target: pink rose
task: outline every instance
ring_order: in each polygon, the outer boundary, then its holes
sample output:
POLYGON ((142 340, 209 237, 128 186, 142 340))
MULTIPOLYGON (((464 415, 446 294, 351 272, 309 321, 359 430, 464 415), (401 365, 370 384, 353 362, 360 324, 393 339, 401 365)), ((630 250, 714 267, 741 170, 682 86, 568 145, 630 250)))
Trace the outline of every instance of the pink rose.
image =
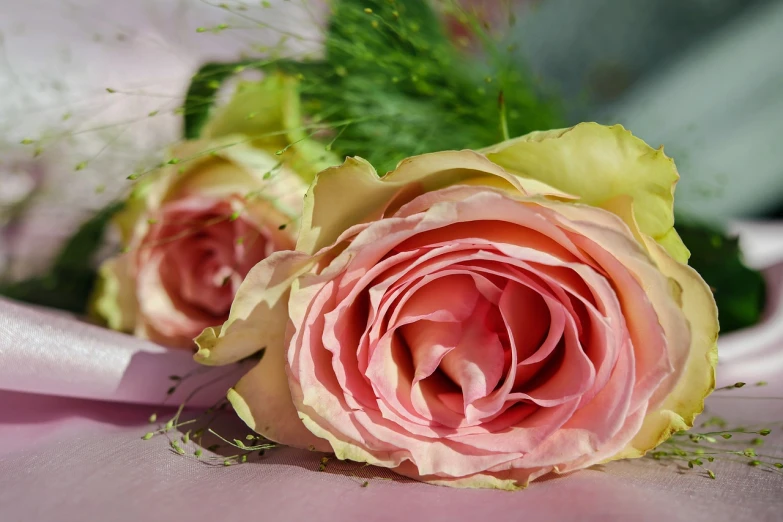
POLYGON ((336 163, 320 144, 308 139, 300 117, 297 80, 280 74, 271 74, 262 81, 240 83, 232 100, 213 115, 202 132, 203 139, 184 143, 173 149, 168 165, 141 178, 116 219, 126 252, 103 264, 93 304, 94 313, 104 319, 110 328, 127 331, 168 346, 193 348, 193 340, 204 328, 225 322, 237 288, 251 268, 274 252, 293 248, 305 190, 317 171, 336 163))
POLYGON ((436 153, 410 158, 380 180, 370 165, 357 158, 321 173, 309 190, 296 251, 277 252, 252 269, 240 287, 227 322, 220 329, 208 328, 198 339, 198 359, 207 364, 226 364, 266 348, 261 362, 228 393, 236 412, 258 433, 285 444, 334 451, 337 457, 392 468, 402 474, 439 484, 513 489, 549 472, 564 473, 614 459, 640 456, 678 430, 690 428, 714 382, 717 313, 711 293, 698 274, 686 265, 687 252, 673 230, 672 194, 678 176, 671 160, 619 127, 583 124, 571 129, 532 134, 485 150, 436 153))
MULTIPOLYGON (((181 173, 174 165, 139 187, 117 219, 126 234, 125 244, 127 252, 109 260, 101 268, 102 282, 94 305, 112 328, 128 331, 168 346, 189 348, 194 347, 193 340, 204 328, 220 323, 226 319, 236 291, 247 273, 254 265, 276 251, 291 248, 305 185, 294 173, 283 172, 272 181, 263 181, 263 173, 277 163, 273 157, 246 145, 236 145, 208 159, 190 161, 181 173)), ((183 157, 207 147, 207 143, 191 143, 175 151, 183 157)))

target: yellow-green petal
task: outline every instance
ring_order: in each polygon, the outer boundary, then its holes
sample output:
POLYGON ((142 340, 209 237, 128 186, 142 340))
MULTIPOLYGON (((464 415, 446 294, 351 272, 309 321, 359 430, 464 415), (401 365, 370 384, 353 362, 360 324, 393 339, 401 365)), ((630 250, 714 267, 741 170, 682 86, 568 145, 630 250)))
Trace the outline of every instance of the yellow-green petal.
POLYGON ((102 264, 99 270, 95 289, 91 301, 91 315, 101 318, 110 329, 127 332, 133 331, 136 325, 137 305, 135 288, 128 264, 130 260, 129 255, 122 255, 108 260, 102 264))
POLYGON ((681 239, 676 229, 672 227, 668 232, 655 238, 656 242, 664 248, 672 258, 681 263, 687 263, 690 257, 690 252, 681 239))
POLYGON ((687 250, 677 236, 671 232, 674 224, 674 190, 679 177, 673 160, 665 155, 662 149, 654 149, 620 125, 606 126, 595 123, 583 123, 571 128, 536 132, 489 147, 481 151, 491 160, 517 175, 541 181, 565 192, 579 196, 581 202, 603 208, 605 203, 619 196, 628 195, 633 199, 634 216, 641 231, 662 244, 678 261, 682 261, 687 250))
MULTIPOLYGON (((163 202, 185 198, 190 196, 209 197, 226 197, 236 193, 251 200, 258 199, 266 201, 290 218, 298 218, 301 213, 302 199, 308 185, 299 175, 272 153, 256 147, 244 135, 228 135, 216 140, 199 142, 201 150, 212 151, 207 154, 197 153, 193 159, 183 164, 175 174, 167 173, 170 177, 165 193, 160 196, 163 202)), ((192 142, 187 148, 193 151, 192 142)))
POLYGON ((115 224, 120 234, 120 238, 123 245, 129 245, 134 235, 137 225, 141 220, 147 208, 147 201, 149 189, 155 178, 154 176, 148 176, 138 181, 135 185, 119 211, 113 216, 111 221, 115 224))
POLYGON ((204 138, 216 138, 231 134, 243 134, 255 137, 264 143, 285 146, 291 132, 295 140, 304 136, 294 129, 300 125, 301 118, 297 80, 293 77, 274 72, 261 81, 243 81, 238 83, 231 99, 223 106, 217 109, 206 124, 201 134, 204 138))
POLYGON ((715 370, 717 363, 718 311, 710 289, 695 270, 671 258, 663 248, 651 240, 646 239, 648 250, 663 274, 675 280, 680 288, 681 305, 690 326, 691 342, 689 354, 681 377, 673 390, 659 407, 648 412, 640 431, 626 448, 611 460, 640 456, 669 438, 674 432, 691 428, 698 414, 703 411, 705 399, 715 387, 715 370))
POLYGON ((339 163, 339 159, 325 148, 323 144, 309 138, 313 131, 305 126, 301 113, 299 86, 296 78, 280 73, 271 73, 260 82, 240 82, 231 100, 211 117, 202 132, 202 136, 215 139, 238 134, 247 136, 252 146, 265 152, 283 163, 307 183, 311 182, 319 171, 339 163))
POLYGON ((309 431, 301 421, 291 398, 285 367, 285 350, 271 350, 228 392, 227 397, 239 417, 253 430, 268 439, 286 445, 302 448, 313 446, 323 450, 328 450, 328 445, 309 431))
POLYGON ((397 187, 383 184, 374 169, 366 160, 348 157, 342 165, 328 169, 320 173, 307 191, 299 236, 296 250, 312 254, 324 247, 332 244, 342 232, 354 225, 364 222, 377 213, 393 195, 397 187))
POLYGON ((386 213, 392 212, 420 194, 459 184, 468 185, 482 185, 507 191, 515 195, 541 195, 564 199, 574 199, 574 197, 557 189, 536 181, 529 183, 509 173, 480 154, 469 150, 457 151, 446 151, 420 155, 403 160, 395 170, 379 178, 374 168, 362 158, 347 158, 342 165, 327 169, 320 173, 309 189, 305 201, 302 223, 297 249, 304 252, 313 253, 331 244, 345 231, 352 226, 380 218, 386 213))

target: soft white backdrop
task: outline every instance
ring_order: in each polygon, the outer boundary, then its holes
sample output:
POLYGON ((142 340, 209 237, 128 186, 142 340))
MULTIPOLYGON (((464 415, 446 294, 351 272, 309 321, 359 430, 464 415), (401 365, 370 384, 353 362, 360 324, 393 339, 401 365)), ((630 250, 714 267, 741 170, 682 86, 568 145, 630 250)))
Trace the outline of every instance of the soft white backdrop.
POLYGON ((31 203, 11 237, 0 238, 0 261, 11 254, 10 275, 20 278, 42 270, 71 228, 130 184, 124 179, 140 166, 154 164, 167 145, 180 136, 181 116, 175 115, 191 77, 202 63, 212 60, 235 60, 243 56, 263 57, 275 52, 297 57, 319 53, 325 5, 316 0, 273 0, 264 8, 261 2, 229 2, 230 11, 205 0, 0 0, 0 183, 0 228, 3 223, 3 189, 22 172, 33 172, 45 184, 43 192, 31 203), (211 31, 222 23, 228 25, 224 30, 211 31), (40 145, 41 156, 32 158, 40 145), (22 140, 35 140, 25 146, 22 140), (246 4, 247 10, 234 9, 246 4), (75 167, 85 162, 82 170, 75 167))

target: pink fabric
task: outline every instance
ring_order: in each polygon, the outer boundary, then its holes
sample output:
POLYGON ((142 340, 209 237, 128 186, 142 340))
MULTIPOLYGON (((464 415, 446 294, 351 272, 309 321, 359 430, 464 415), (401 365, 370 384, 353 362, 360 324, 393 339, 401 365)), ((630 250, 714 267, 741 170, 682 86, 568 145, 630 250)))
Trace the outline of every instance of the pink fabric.
MULTIPOLYGON (((775 222, 738 222, 731 227, 733 232, 739 235, 741 247, 746 264, 751 267, 763 271, 767 284, 767 303, 763 321, 752 327, 723 336, 719 341, 719 355, 721 363, 718 374, 719 386, 752 379, 768 381, 778 396, 783 396, 783 313, 783 221, 775 222)), ((754 388, 752 392, 758 395, 769 395, 770 388, 754 388)))
MULTIPOLYGON (((136 522, 143 520, 231 520, 264 518, 271 520, 449 520, 563 520, 706 521, 780 520, 783 512, 783 475, 764 472, 741 463, 715 462, 711 467, 718 475, 714 481, 648 459, 612 463, 553 480, 538 481, 522 492, 456 490, 411 482, 382 469, 331 461, 323 472, 317 472, 322 454, 284 448, 271 450, 261 459, 229 468, 209 466, 172 453, 164 436, 143 442, 140 437, 150 429, 147 418, 155 410, 163 417, 160 403, 170 385, 169 374, 181 375, 197 368, 186 351, 162 349, 154 344, 87 324, 67 315, 0 300, 0 520, 16 522, 106 520, 136 522)), ((709 413, 723 415, 732 423, 770 424, 783 419, 783 400, 741 398, 751 396, 783 397, 783 320, 783 263, 764 266, 769 283, 770 304, 765 321, 756 327, 722 337, 720 345, 719 387, 741 380, 750 383, 765 379, 770 385, 716 393, 708 402, 709 413)), ((197 382, 206 383, 222 372, 235 372, 195 397, 193 404, 202 408, 217 401, 235 380, 239 368, 212 369, 186 383, 169 402, 175 406, 197 382)), ((764 453, 783 461, 783 430, 778 422, 764 444, 764 453)), ((219 429, 223 433, 240 425, 229 415, 219 429)))
POLYGON ((216 374, 192 361, 192 354, 188 351, 167 349, 149 342, 83 322, 68 314, 24 305, 0 298, 0 390, 109 401, 157 405, 166 399, 168 390, 175 382, 168 378, 173 375, 182 376, 190 372, 197 373, 168 398, 167 404, 178 405, 197 385, 207 383, 219 375, 227 375, 194 396, 190 404, 198 408, 214 404, 236 380, 238 368, 230 368, 216 374))
MULTIPOLYGON (((342 522, 424 521, 429 522, 490 521, 495 522, 530 521, 641 522, 771 522, 781 520, 783 478, 742 464, 714 463, 715 481, 649 459, 614 463, 553 480, 535 482, 525 491, 460 490, 417 483, 391 475, 388 470, 330 461, 323 472, 318 472, 321 454, 286 448, 269 451, 262 459, 229 468, 208 466, 171 453, 165 439, 139 440, 146 429, 147 408, 3 392, 0 396, 0 520, 11 522, 77 522, 108 520, 112 522, 250 520, 342 522)), ((709 404, 739 420, 765 419, 780 413, 779 403, 761 402, 729 399, 712 399, 709 404)), ((783 457, 783 440, 779 431, 768 437, 766 452, 783 457)))

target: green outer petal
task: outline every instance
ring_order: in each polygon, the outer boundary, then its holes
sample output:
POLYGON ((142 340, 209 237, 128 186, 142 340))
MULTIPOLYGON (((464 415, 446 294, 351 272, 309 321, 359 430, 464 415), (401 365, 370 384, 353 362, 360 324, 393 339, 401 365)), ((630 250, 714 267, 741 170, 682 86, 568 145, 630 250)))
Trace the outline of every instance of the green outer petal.
POLYGON ((503 472, 490 472, 480 473, 464 477, 442 477, 433 475, 427 476, 420 475, 417 468, 409 460, 396 468, 391 468, 398 474, 431 484, 464 489, 494 489, 508 491, 518 491, 526 488, 530 481, 544 474, 550 470, 537 471, 533 470, 510 470, 503 472))
POLYGON ((120 237, 123 245, 127 245, 131 243, 137 225, 147 209, 147 198, 149 190, 157 177, 153 174, 148 177, 143 178, 136 183, 131 191, 122 208, 113 216, 112 221, 120 232, 120 237))
POLYGON ((339 158, 327 150, 323 144, 310 139, 302 118, 298 81, 293 77, 278 72, 269 74, 265 79, 259 82, 240 82, 232 99, 215 113, 202 132, 202 136, 209 138, 219 138, 234 134, 243 134, 252 139, 252 145, 285 162, 289 168, 298 174, 306 183, 310 183, 318 172, 325 168, 339 164, 339 158), (283 154, 276 153, 286 149, 283 154))
POLYGON ((288 139, 288 126, 298 126, 300 121, 298 87, 297 79, 279 74, 273 74, 258 82, 245 81, 238 83, 235 92, 227 104, 217 109, 200 134, 206 138, 214 138, 237 133, 261 138, 272 146, 279 145, 285 146, 288 139))
POLYGON ((364 462, 368 464, 384 467, 389 467, 384 461, 375 457, 372 453, 365 450, 358 445, 343 441, 337 437, 330 431, 322 427, 305 413, 299 410, 298 415, 302 423, 308 431, 315 436, 328 442, 336 457, 341 460, 348 460, 358 462, 364 462))
POLYGON ((675 431, 691 429, 696 418, 703 410, 706 397, 715 389, 715 370, 717 363, 718 311, 710 289, 695 270, 671 258, 663 248, 650 239, 646 237, 647 248, 663 273, 677 282, 681 289, 682 308, 690 325, 691 337, 690 352, 683 372, 676 386, 660 406, 653 411, 648 412, 641 430, 624 450, 610 460, 637 457, 668 439, 675 431))
POLYGON ((312 447, 325 451, 329 451, 328 443, 312 434, 301 421, 292 400, 285 368, 285 350, 270 350, 227 394, 227 398, 240 418, 253 430, 268 439, 286 445, 302 448, 312 447))
POLYGON ((352 226, 363 222, 378 212, 399 188, 384 184, 374 169, 366 160, 348 157, 342 165, 328 169, 320 173, 309 188, 305 198, 301 227, 296 250, 312 254, 333 243, 340 234, 352 226))
POLYGON ((342 233, 352 226, 381 218, 385 213, 393 211, 420 194, 458 184, 484 185, 502 189, 516 195, 540 195, 567 200, 575 197, 537 181, 530 183, 506 171, 474 150, 438 152, 411 157, 400 162, 395 170, 380 178, 374 168, 365 159, 348 157, 342 165, 327 169, 320 173, 310 187, 306 196, 302 221, 302 227, 297 245, 297 250, 312 253, 332 244, 342 233))
POLYGON ((672 159, 666 156, 662 149, 654 149, 619 125, 607 126, 589 122, 571 128, 536 132, 489 147, 481 151, 491 160, 508 170, 523 177, 539 180, 565 192, 579 196, 582 202, 602 208, 607 201, 626 194, 633 198, 635 217, 641 231, 665 246, 671 255, 681 262, 687 261, 687 250, 677 236, 671 233, 674 223, 674 191, 679 175, 672 159))
POLYGON ((681 263, 687 263, 691 255, 689 250, 681 239, 676 229, 673 226, 668 232, 661 236, 656 237, 655 241, 665 249, 672 258, 681 263))
POLYGON ((119 331, 132 332, 136 326, 137 304, 134 284, 130 276, 130 269, 127 264, 130 259, 128 255, 122 255, 105 261, 99 269, 97 283, 91 299, 90 309, 91 315, 99 317, 104 320, 108 328, 119 331))

